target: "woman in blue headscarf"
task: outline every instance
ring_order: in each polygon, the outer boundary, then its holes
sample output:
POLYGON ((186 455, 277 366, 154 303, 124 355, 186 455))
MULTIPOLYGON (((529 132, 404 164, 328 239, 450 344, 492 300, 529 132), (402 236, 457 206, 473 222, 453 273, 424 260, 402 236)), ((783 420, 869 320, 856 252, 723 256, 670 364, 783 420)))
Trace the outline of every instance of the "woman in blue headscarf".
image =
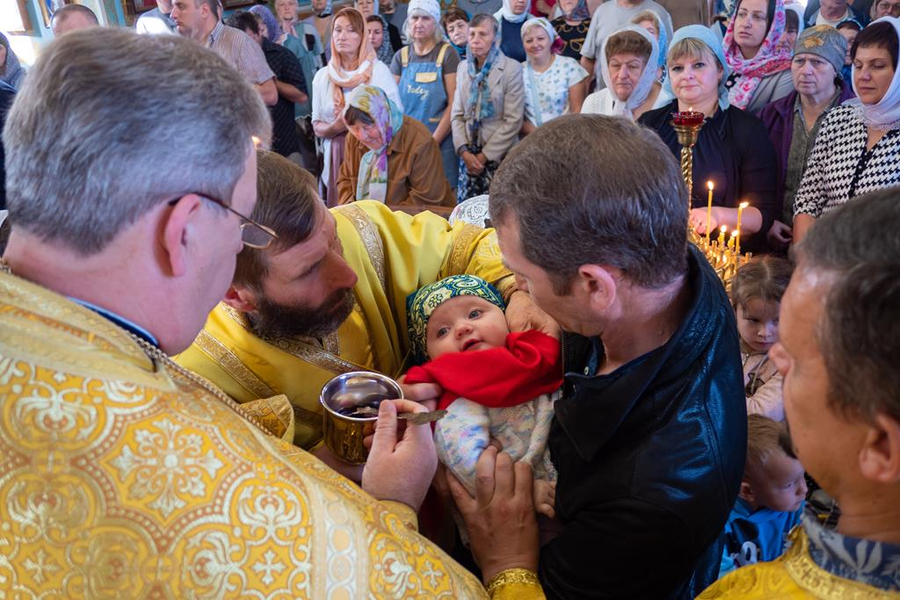
POLYGON ((748 251, 758 252, 766 248, 766 235, 779 211, 776 195, 777 162, 774 147, 762 122, 757 118, 731 105, 725 83, 731 71, 716 35, 706 26, 692 25, 679 29, 674 35, 667 55, 668 77, 665 87, 676 99, 667 106, 645 113, 638 121, 655 130, 676 157, 680 156, 681 147, 671 123, 672 113, 690 110, 704 114, 706 118, 694 149, 690 226, 702 234, 706 232, 708 182, 713 184, 713 205, 709 228, 714 231, 723 225, 732 230, 737 226, 738 204, 745 201, 749 203, 742 216, 741 246, 748 251))
POLYGON ((0 80, 16 90, 18 90, 26 71, 21 65, 17 57, 11 48, 8 40, 4 34, 0 33, 0 80))

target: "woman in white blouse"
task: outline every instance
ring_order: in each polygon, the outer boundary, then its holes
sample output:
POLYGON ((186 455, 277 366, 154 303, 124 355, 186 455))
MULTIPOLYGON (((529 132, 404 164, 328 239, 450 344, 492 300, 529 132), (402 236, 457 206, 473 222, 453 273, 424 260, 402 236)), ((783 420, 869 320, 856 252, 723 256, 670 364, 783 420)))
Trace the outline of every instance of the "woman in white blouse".
POLYGON ((344 8, 337 13, 332 21, 331 58, 327 66, 317 72, 313 81, 313 100, 312 123, 316 136, 323 141, 324 165, 321 181, 328 206, 336 206, 338 201, 336 179, 344 154, 344 142, 347 131, 341 115, 345 104, 345 96, 359 85, 369 84, 380 88, 403 110, 397 85, 388 67, 377 59, 375 52, 366 35, 365 22, 361 13, 354 8, 344 8))

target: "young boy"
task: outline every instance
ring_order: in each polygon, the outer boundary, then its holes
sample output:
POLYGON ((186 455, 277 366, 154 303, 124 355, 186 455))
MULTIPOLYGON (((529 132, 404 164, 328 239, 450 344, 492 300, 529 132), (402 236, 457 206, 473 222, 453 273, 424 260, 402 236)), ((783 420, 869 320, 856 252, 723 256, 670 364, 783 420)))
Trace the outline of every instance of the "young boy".
POLYGON ((738 498, 723 532, 724 546, 719 578, 738 567, 754 563, 774 560, 784 552, 786 535, 800 520, 807 488, 801 463, 787 454, 779 441, 786 432, 785 426, 763 415, 748 415, 748 447, 745 471, 738 498))
POLYGON ((493 437, 514 460, 531 463, 535 477, 535 508, 540 513, 553 518, 555 470, 550 460, 547 444, 554 402, 558 397, 562 379, 558 341, 536 330, 510 334, 504 312, 505 306, 499 293, 483 279, 469 275, 455 275, 423 287, 408 299, 408 315, 411 345, 418 358, 431 361, 411 369, 406 376, 407 383, 436 382, 445 390, 437 408, 447 408, 448 414, 435 425, 435 441, 439 458, 471 494, 475 495, 475 464, 493 437))

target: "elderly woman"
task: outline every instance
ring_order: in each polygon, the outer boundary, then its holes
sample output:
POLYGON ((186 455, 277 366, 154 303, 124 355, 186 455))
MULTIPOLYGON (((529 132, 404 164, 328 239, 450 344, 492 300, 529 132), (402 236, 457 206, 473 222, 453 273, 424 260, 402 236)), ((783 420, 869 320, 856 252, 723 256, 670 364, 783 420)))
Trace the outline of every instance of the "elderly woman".
POLYGON ((785 12, 783 0, 739 0, 736 11, 725 34, 723 42, 725 58, 733 72, 726 82, 731 104, 757 116, 765 105, 789 94, 793 89, 790 70, 791 56, 790 48, 778 48, 785 26, 785 12))
POLYGON ((442 153, 444 174, 452 188, 456 188, 458 173, 458 158, 455 151, 450 130, 452 104, 456 89, 457 70, 461 61, 459 55, 450 43, 444 41, 438 22, 440 18, 440 6, 437 0, 411 0, 408 6, 406 25, 407 38, 413 42, 395 54, 391 66, 391 71, 398 83, 405 114, 422 122, 431 132, 442 153))
POLYGON ((564 114, 580 112, 584 96, 584 80, 589 75, 575 59, 555 55, 551 49, 556 38, 556 31, 546 18, 531 18, 522 26, 522 36, 528 59, 524 64, 525 104, 525 117, 521 131, 522 135, 527 135, 544 123, 564 114))
POLYGON ((559 0, 559 5, 562 15, 551 22, 557 34, 564 44, 561 52, 562 56, 568 57, 580 62, 582 48, 590 26, 591 18, 587 5, 586 0, 559 0))
POLYGON ((707 217, 707 181, 714 184, 714 193, 710 227, 713 231, 723 225, 733 230, 737 225, 738 204, 746 200, 751 205, 743 211, 742 228, 742 247, 757 253, 765 248, 766 235, 776 215, 775 182, 777 170, 774 149, 763 124, 759 119, 730 105, 724 82, 730 71, 715 34, 705 26, 691 25, 676 31, 670 46, 667 63, 669 76, 666 84, 673 92, 676 100, 667 106, 644 114, 638 121, 655 130, 675 156, 679 156, 681 147, 671 123, 673 112, 691 110, 707 115, 694 150, 693 177, 695 183, 691 200, 690 225, 700 233, 705 233, 707 217))
POLYGON ((500 49, 504 55, 518 62, 523 62, 527 59, 521 36, 521 29, 524 23, 530 16, 531 0, 503 0, 502 8, 493 15, 498 23, 499 31, 500 49))
POLYGON ((0 80, 16 90, 18 90, 24 77, 26 72, 19 62, 18 58, 11 48, 8 40, 4 34, 0 33, 0 80))
POLYGON ((337 182, 340 204, 366 199, 376 199, 391 205, 410 205, 441 204, 453 207, 456 199, 441 172, 441 153, 429 130, 420 122, 403 114, 381 89, 371 86, 358 86, 347 97, 342 118, 351 134, 346 140, 345 159, 341 167, 337 182))
POLYGON ((870 16, 873 21, 881 18, 885 16, 900 17, 900 0, 876 0, 872 5, 870 11, 870 16))
POLYGON ((322 183, 326 190, 325 196, 329 206, 337 205, 338 195, 335 179, 343 160, 346 125, 341 117, 345 104, 345 96, 358 86, 368 84, 381 88, 398 106, 402 106, 397 86, 387 66, 377 60, 374 50, 366 37, 365 23, 361 12, 351 8, 343 8, 334 16, 331 40, 332 56, 327 66, 317 72, 313 81, 313 101, 312 124, 316 135, 323 140, 323 148, 325 156, 322 183))
POLYGON ((853 87, 857 97, 830 111, 822 125, 810 155, 794 204, 794 240, 800 241, 808 229, 821 214, 857 196, 879 189, 900 185, 900 77, 897 73, 900 20, 893 17, 883 17, 860 31, 851 52, 853 63, 853 87))
POLYGON ((600 55, 602 77, 606 87, 589 95, 582 108, 583 113, 601 114, 611 116, 623 116, 635 120, 646 112, 669 104, 674 98, 667 93, 657 79, 657 70, 659 49, 656 40, 650 32, 643 28, 635 25, 630 25, 608 37, 604 42, 600 55))
POLYGON ((480 14, 472 19, 469 30, 468 58, 460 64, 457 74, 457 88, 451 112, 453 143, 460 160, 457 198, 462 201, 470 197, 486 193, 494 173, 505 156, 516 142, 523 121, 524 103, 523 74, 520 63, 504 55, 499 49, 498 22, 492 16, 480 14))
POLYGON ((787 4, 785 7, 785 29, 776 49, 792 51, 796 42, 798 35, 804 30, 803 13, 803 7, 797 4, 787 4))
POLYGON ((781 199, 782 210, 769 232, 769 244, 777 248, 785 248, 790 242, 794 208, 793 203, 811 149, 825 117, 830 110, 854 96, 849 84, 842 80, 841 71, 846 50, 846 41, 840 33, 830 26, 818 25, 804 31, 795 44, 791 70, 795 92, 766 106, 760 114, 774 144, 779 167, 776 198, 781 199))

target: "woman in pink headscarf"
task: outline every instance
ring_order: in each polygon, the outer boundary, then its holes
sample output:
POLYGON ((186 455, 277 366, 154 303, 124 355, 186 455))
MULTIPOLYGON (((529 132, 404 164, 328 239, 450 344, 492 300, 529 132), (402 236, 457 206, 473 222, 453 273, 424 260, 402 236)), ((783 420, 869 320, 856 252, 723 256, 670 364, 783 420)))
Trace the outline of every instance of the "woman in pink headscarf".
POLYGON ((366 35, 365 22, 361 13, 355 9, 343 8, 335 16, 332 24, 331 47, 331 58, 327 66, 319 70, 313 80, 313 94, 312 123, 316 136, 323 140, 324 165, 321 179, 328 205, 335 206, 338 202, 338 193, 335 181, 344 157, 344 145, 347 129, 341 116, 345 105, 345 96, 359 85, 371 84, 380 88, 403 110, 397 85, 387 66, 377 59, 375 52, 366 35))
POLYGON ((733 17, 728 26, 723 42, 726 61, 734 72, 725 84, 729 91, 729 100, 732 105, 758 116, 764 106, 787 95, 794 90, 790 68, 791 60, 791 49, 778 46, 785 29, 785 10, 783 0, 739 0, 733 17))

